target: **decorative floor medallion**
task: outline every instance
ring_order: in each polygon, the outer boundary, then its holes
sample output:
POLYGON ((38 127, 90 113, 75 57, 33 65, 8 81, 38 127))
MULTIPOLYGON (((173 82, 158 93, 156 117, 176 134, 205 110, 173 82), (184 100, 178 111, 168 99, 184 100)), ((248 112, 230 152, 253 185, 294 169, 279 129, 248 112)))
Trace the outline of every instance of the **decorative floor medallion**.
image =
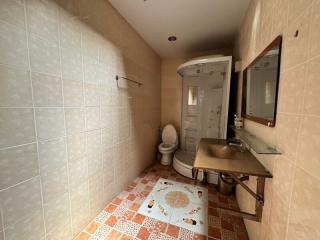
POLYGON ((207 189, 199 186, 195 186, 166 179, 160 178, 138 211, 138 213, 184 228, 200 234, 207 235, 207 209, 208 197, 207 189))

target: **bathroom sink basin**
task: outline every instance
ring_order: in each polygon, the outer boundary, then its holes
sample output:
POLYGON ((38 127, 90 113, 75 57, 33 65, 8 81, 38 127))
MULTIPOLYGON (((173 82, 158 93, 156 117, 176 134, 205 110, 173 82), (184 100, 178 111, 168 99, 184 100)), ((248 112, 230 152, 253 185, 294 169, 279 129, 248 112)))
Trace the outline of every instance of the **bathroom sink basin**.
POLYGON ((207 146, 207 154, 212 157, 226 159, 234 159, 235 161, 237 153, 242 151, 237 147, 228 145, 214 144, 212 144, 207 146))
POLYGON ((244 150, 240 147, 232 145, 229 145, 228 141, 219 139, 213 139, 205 138, 200 140, 196 156, 194 163, 194 168, 206 170, 212 170, 218 172, 237 174, 242 174, 256 176, 273 177, 255 157, 250 151, 244 150))

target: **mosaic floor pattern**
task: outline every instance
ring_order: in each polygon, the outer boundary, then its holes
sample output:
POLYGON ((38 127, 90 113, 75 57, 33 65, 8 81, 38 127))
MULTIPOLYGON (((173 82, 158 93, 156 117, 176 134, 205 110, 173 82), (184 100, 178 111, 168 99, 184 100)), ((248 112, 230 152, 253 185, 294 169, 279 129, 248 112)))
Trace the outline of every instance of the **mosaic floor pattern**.
MULTIPOLYGON (((242 218, 231 216, 219 210, 218 206, 229 207, 238 209, 238 205, 234 196, 225 196, 220 194, 214 190, 213 186, 209 186, 207 196, 204 190, 202 196, 207 203, 205 214, 207 214, 207 235, 200 234, 194 229, 191 230, 172 221, 168 222, 151 217, 146 214, 141 214, 139 210, 151 195, 154 189, 160 189, 156 186, 159 179, 161 182, 176 182, 188 184, 192 184, 192 180, 184 177, 175 172, 171 167, 164 166, 157 164, 147 169, 110 203, 103 210, 74 240, 169 240, 195 240, 199 239, 218 240, 248 240, 246 229, 242 218)), ((193 197, 185 191, 179 191, 182 189, 176 188, 169 194, 165 195, 168 205, 185 207, 187 200, 200 198, 201 193, 193 191, 193 197)), ((175 213, 175 217, 180 215, 175 213)))
POLYGON ((163 222, 184 228, 203 235, 207 235, 207 206, 208 202, 207 195, 207 189, 202 187, 178 182, 162 178, 160 178, 138 211, 140 214, 154 218, 163 222))

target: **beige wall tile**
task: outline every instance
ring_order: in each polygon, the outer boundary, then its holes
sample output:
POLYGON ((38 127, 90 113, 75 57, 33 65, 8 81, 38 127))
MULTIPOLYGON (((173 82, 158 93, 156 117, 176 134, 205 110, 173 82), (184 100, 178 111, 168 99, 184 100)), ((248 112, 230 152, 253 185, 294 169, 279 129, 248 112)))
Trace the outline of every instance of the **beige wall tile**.
POLYGON ((36 144, 30 144, 22 146, 10 148, 8 149, 0 150, 0 157, 1 161, 0 166, 1 170, 0 179, 0 190, 4 189, 31 178, 37 176, 39 173, 37 155, 37 149, 36 144))
POLYGON ((318 198, 319 200, 320 187, 319 180, 311 176, 302 170, 297 167, 296 173, 294 178, 294 182, 290 216, 289 220, 288 233, 287 239, 293 240, 300 239, 298 240, 316 239, 320 237, 319 226, 319 210, 320 208, 318 198))
POLYGON ((31 77, 32 77, 33 94, 34 100, 34 106, 37 107, 62 107, 62 83, 61 78, 37 73, 32 73, 31 77))
POLYGON ((17 187, 10 188, 0 192, 0 198, 3 214, 3 223, 5 228, 6 228, 31 217, 36 213, 42 210, 41 193, 39 176, 23 183, 16 186, 17 187))
POLYGON ((295 161, 296 157, 296 153, 298 136, 298 132, 300 124, 300 120, 301 120, 299 116, 288 115, 284 114, 278 114, 277 118, 276 129, 277 146, 285 157, 286 157, 291 161, 295 161))
POLYGON ((270 223, 270 240, 286 239, 286 234, 288 218, 289 209, 288 202, 285 202, 281 199, 275 196, 272 202, 271 216, 270 223))
POLYGON ((293 0, 289 1, 289 22, 290 24, 300 15, 304 12, 304 10, 308 8, 312 2, 312 0, 293 0))
POLYGON ((29 48, 30 62, 31 70, 37 72, 48 73, 46 74, 60 75, 61 68, 60 66, 60 62, 59 45, 58 40, 50 39, 50 40, 37 36, 39 35, 29 34, 29 48))
POLYGON ((304 113, 309 114, 320 116, 320 111, 319 107, 320 101, 318 95, 318 94, 320 90, 319 82, 320 66, 320 57, 314 59, 308 63, 307 74, 307 80, 305 96, 304 105, 304 113))
MULTIPOLYGON (((306 51, 307 47, 309 43, 310 21, 310 14, 311 8, 304 12, 288 27, 284 36, 284 44, 283 53, 284 61, 283 68, 289 68, 301 63, 307 60, 308 55, 308 51, 306 51), (299 31, 297 38, 295 35, 296 31, 299 31)), ((294 2, 296 1, 291 1, 294 2)))
POLYGON ((63 110, 62 108, 38 108, 40 109, 36 109, 36 120, 37 136, 39 140, 46 140, 61 137, 65 135, 64 117, 63 110))
POLYGON ((53 230, 62 226, 64 226, 70 224, 70 219, 71 221, 70 214, 69 194, 68 192, 52 200, 44 205, 44 217, 46 229, 47 232, 51 232, 53 230))
POLYGON ((298 152, 298 156, 297 165, 304 169, 314 176, 320 177, 320 159, 318 151, 320 144, 319 133, 320 135, 320 118, 312 117, 304 117, 301 126, 300 138, 298 152))
POLYGON ((35 140, 35 132, 34 123, 33 110, 28 108, 11 108, 13 109, 8 108, 0 109, 0 137, 1 135, 0 142, 0 148, 3 148, 18 145, 34 142, 35 140))
POLYGON ((27 71, 4 67, 5 66, 0 66, 0 107, 32 107, 31 83, 30 80, 29 75, 27 71))
POLYGON ((68 135, 83 132, 85 128, 85 115, 84 108, 69 108, 65 109, 66 130, 68 135))
POLYGON ((314 1, 312 11, 312 15, 310 27, 310 56, 312 57, 320 55, 320 45, 319 41, 320 37, 320 2, 318 1, 314 1))
POLYGON ((26 34, 24 29, 17 28, 4 22, 0 22, 0 63, 6 65, 20 67, 26 69, 28 65, 27 53, 26 34))
POLYGON ((49 172, 49 171, 59 169, 65 166, 66 166, 67 162, 66 141, 65 138, 58 138, 60 139, 56 139, 47 141, 39 142, 38 145, 40 169, 42 173, 49 172))
POLYGON ((279 104, 278 108, 278 112, 283 112, 300 114, 302 110, 304 97, 304 93, 306 82, 306 63, 297 67, 281 73, 280 89, 279 104))
POLYGON ((1 20, 12 24, 18 26, 16 27, 24 28, 25 26, 24 6, 22 1, 14 1, 8 0, 4 0, 0 2, 0 18, 1 20))
POLYGON ((2 175, 8 182, 0 181, 7 186, 14 184, 18 185, 0 192, 0 206, 7 206, 4 214, 6 239, 45 239, 44 223, 46 227, 47 240, 70 239, 83 229, 99 210, 134 177, 153 161, 159 135, 160 115, 161 62, 157 55, 106 0, 89 1, 61 0, 17 0, 11 1, 3 0, 0 4, 0 78, 1 86, 0 107, 0 153, 9 159, 4 168, 11 169, 2 175), (30 145, 15 146, 34 142, 33 146, 39 145, 38 151, 40 171, 34 172, 38 177, 29 185, 24 181, 32 171, 24 166, 23 173, 7 166, 20 161, 31 166, 37 162, 37 148, 34 148, 34 157, 22 149, 30 145), (140 89, 124 83, 125 88, 117 87, 115 79, 116 74, 123 76, 134 76, 145 84, 140 89), (119 157, 121 174, 114 176, 116 166, 108 155, 110 150, 114 148, 114 142, 122 142, 121 148, 115 157, 119 157), (130 163, 133 167, 129 171, 126 167, 129 163, 129 158, 120 153, 126 153, 130 141, 134 142, 130 163), (37 200, 42 190, 45 207, 37 200), (96 135, 87 131, 97 130, 96 135), (92 177, 89 182, 88 171, 92 177), (70 215, 67 211, 71 204, 70 215), (133 135, 138 141, 132 140, 133 135), (96 142, 95 136, 101 142, 96 142), (70 201, 67 196, 70 191, 70 201), (127 38, 120 37, 125 34, 127 38))

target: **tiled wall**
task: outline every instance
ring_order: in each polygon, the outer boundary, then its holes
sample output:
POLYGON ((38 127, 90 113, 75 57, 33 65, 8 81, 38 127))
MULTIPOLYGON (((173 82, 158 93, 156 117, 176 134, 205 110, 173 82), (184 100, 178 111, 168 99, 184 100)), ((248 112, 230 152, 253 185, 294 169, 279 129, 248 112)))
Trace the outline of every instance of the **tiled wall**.
MULTIPOLYGON (((319 225, 320 221, 320 156, 319 152, 320 144, 320 83, 319 79, 320 73, 320 0, 252 0, 239 33, 235 49, 235 57, 241 60, 243 69, 279 34, 283 35, 283 44, 277 122, 275 128, 269 128, 247 120, 244 125, 246 129, 282 151, 284 155, 278 156, 269 156, 259 155, 258 157, 273 174, 275 178, 267 180, 265 204, 261 223, 245 221, 251 240, 301 240, 320 239, 319 225), (293 37, 298 29, 298 37, 293 37)), ((253 210, 254 201, 248 194, 239 187, 237 190, 238 200, 243 210, 253 210)), ((255 179, 251 179, 248 183, 251 187, 255 187, 255 179)), ((241 98, 241 86, 237 97, 241 98)), ((240 100, 238 109, 240 113, 240 100)), ((240 87, 242 82, 240 78, 240 87)))
POLYGON ((161 125, 164 126, 167 124, 173 124, 178 131, 180 131, 181 125, 182 98, 182 79, 177 72, 177 68, 182 64, 196 57, 206 56, 215 54, 232 55, 232 50, 227 48, 225 49, 221 49, 202 52, 192 53, 182 56, 175 57, 162 59, 161 72, 161 125))
POLYGON ((0 215, 0 240, 71 239, 103 208, 108 201, 155 159, 155 153, 158 140, 160 120, 160 59, 119 14, 104 0, 60 0, 55 2, 51 0, 0 0, 0 215), (133 78, 145 84, 139 88, 120 81, 118 89, 115 79, 116 74, 133 78))

